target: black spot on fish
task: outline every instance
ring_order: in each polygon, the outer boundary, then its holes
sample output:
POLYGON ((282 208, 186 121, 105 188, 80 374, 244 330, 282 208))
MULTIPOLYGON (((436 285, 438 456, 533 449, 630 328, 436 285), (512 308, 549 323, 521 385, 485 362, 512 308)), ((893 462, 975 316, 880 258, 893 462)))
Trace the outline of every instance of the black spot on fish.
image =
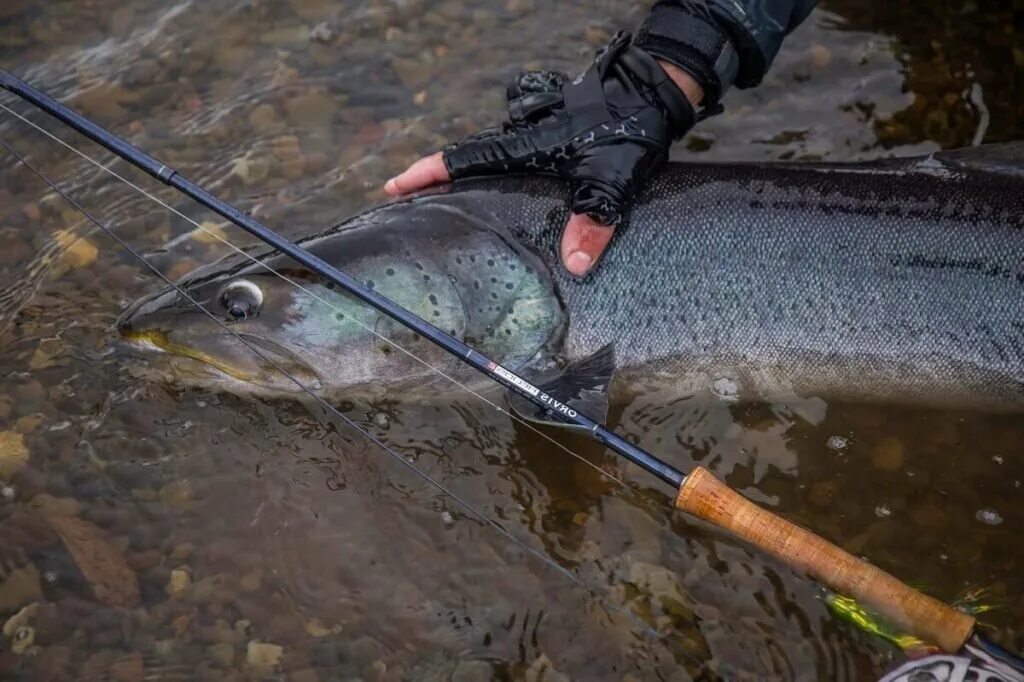
POLYGON ((336 284, 333 282, 329 281, 326 285, 327 289, 332 290, 336 289, 336 284))
POLYGON ((385 355, 389 355, 392 351, 391 347, 386 345, 380 347, 380 351, 385 355))
POLYGON ((514 263, 510 263, 509 265, 509 269, 513 271, 516 270, 516 266, 514 263))
POLYGON ((480 288, 480 282, 477 280, 473 282, 474 289, 479 290, 480 288))
POLYGON ((414 265, 417 269, 422 271, 424 268, 422 264, 418 262, 415 262, 414 265))
POLYGON ((375 285, 373 280, 369 280, 366 282, 366 286, 371 289, 373 289, 375 285))
POLYGON ((492 291, 490 295, 492 299, 497 299, 498 297, 496 293, 492 291))
POLYGON ((506 328, 505 331, 506 335, 510 336, 512 332, 511 333, 511 329, 506 328))
POLYGON ((469 256, 470 262, 475 263, 476 261, 475 255, 471 255, 469 256))
POLYGON ((462 264, 462 258, 458 256, 455 259, 456 263, 460 265, 462 264))
POLYGON ((336 320, 338 320, 340 321, 345 319, 345 315, 342 313, 337 313, 335 316, 336 320))
POLYGON ((432 294, 429 296, 429 300, 432 304, 437 305, 437 297, 432 294))
POLYGON ((495 261, 492 259, 488 259, 487 261, 487 265, 491 267, 492 267, 495 265, 495 261))
POLYGON ((517 319, 516 318, 512 318, 511 320, 512 324, 518 325, 519 324, 517 319))
POLYGON ((528 274, 533 274, 533 270, 532 267, 528 266, 525 266, 524 269, 525 273, 528 274))
POLYGON ((505 288, 508 290, 512 290, 514 287, 512 283, 508 282, 506 283, 505 284, 505 288))
POLYGON ((496 277, 491 277, 490 279, 491 283, 497 283, 497 281, 498 281, 496 277))
POLYGON ((425 282, 430 281, 430 276, 425 274, 423 275, 423 279, 425 282))
POLYGON ((440 315, 440 311, 436 309, 434 310, 433 311, 433 316, 435 317, 439 317, 440 315))
POLYGON ((395 274, 395 270, 393 268, 389 268, 385 271, 388 276, 392 276, 395 274))

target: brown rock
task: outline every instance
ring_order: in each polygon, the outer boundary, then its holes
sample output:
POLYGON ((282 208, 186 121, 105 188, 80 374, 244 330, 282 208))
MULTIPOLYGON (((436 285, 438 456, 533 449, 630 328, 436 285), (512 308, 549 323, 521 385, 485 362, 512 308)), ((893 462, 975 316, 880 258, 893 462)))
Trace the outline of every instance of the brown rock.
POLYGON ((837 490, 837 486, 835 482, 830 480, 824 481, 816 481, 810 487, 808 498, 811 503, 817 507, 824 508, 831 506, 835 497, 837 490))
POLYGON ((322 91, 313 91, 298 95, 287 100, 285 107, 289 121, 295 125, 308 128, 328 127, 332 123, 335 114, 341 102, 336 98, 322 91))
POLYGON ((891 436, 883 439, 872 448, 871 455, 873 466, 878 469, 892 472, 899 471, 903 466, 905 458, 905 450, 903 442, 897 436, 891 436))
POLYGON ((262 642, 253 640, 248 643, 247 648, 246 662, 251 666, 258 668, 272 668, 277 666, 283 654, 283 647, 272 643, 262 642))
POLYGON ((23 607, 43 599, 41 579, 38 569, 32 564, 28 564, 10 572, 0 584, 0 612, 7 613, 17 611, 23 607))
POLYGON ((133 652, 116 661, 110 666, 109 679, 113 682, 141 682, 145 677, 145 669, 142 657, 139 652, 133 652))
POLYGON ((294 135, 285 135, 273 139, 270 143, 272 152, 277 159, 281 161, 293 160, 301 158, 302 154, 299 138, 294 135))
POLYGON ((24 441, 23 435, 16 431, 1 431, 0 436, 0 478, 8 479, 18 472, 28 463, 29 451, 24 441))
POLYGON ((231 644, 225 643, 219 643, 208 646, 206 650, 211 659, 221 668, 230 668, 234 665, 235 649, 231 644))
POLYGON ((107 605, 122 608, 131 608, 137 605, 140 597, 138 581, 135 573, 128 564, 122 552, 115 547, 96 526, 76 517, 51 514, 45 517, 53 529, 60 537, 89 584, 97 600, 107 605))
POLYGON ((417 90, 428 83, 431 79, 433 75, 433 66, 421 59, 417 59, 398 57, 394 57, 391 62, 391 67, 403 85, 411 89, 417 90))
POLYGON ((274 107, 268 103, 263 103, 254 108, 249 117, 250 126, 257 131, 262 132, 268 132, 279 128, 284 124, 274 107))

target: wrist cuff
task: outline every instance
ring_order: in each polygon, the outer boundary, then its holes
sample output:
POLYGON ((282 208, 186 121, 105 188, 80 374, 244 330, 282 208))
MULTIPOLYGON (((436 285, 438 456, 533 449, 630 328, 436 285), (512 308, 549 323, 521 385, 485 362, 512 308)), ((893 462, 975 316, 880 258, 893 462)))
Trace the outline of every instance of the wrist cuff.
POLYGON ((661 0, 653 7, 649 17, 640 30, 634 44, 655 57, 674 64, 688 73, 701 85, 705 92, 703 106, 708 109, 714 108, 727 89, 734 83, 739 67, 739 58, 734 45, 726 33, 708 11, 661 0))

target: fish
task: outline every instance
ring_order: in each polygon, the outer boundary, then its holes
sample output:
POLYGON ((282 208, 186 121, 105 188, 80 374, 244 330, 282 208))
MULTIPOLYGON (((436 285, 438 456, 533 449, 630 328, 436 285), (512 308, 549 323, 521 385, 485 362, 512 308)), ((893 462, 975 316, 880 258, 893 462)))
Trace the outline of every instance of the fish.
MULTIPOLYGON (((1024 410, 1024 142, 864 162, 672 163, 648 185, 603 259, 586 278, 575 278, 559 266, 558 246, 571 188, 557 177, 517 176, 466 179, 396 202, 378 206, 301 240, 300 245, 568 404, 605 410, 611 385, 642 391, 668 387, 685 394, 723 401, 805 399, 922 405, 1015 412, 1024 410)), ((167 287, 128 306, 116 324, 122 338, 131 346, 165 356, 165 378, 248 395, 295 396, 303 391, 281 369, 327 398, 367 393, 437 394, 447 381, 473 382, 459 360, 273 250, 246 257, 234 256, 201 268, 177 283, 183 292, 167 287), (189 299, 261 351, 263 359, 244 347, 189 299)))

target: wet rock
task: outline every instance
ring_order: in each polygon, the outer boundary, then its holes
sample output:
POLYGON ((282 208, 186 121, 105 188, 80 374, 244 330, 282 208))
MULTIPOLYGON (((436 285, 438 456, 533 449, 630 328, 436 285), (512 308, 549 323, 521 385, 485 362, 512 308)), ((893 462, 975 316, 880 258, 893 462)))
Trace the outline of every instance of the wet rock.
POLYGON ((103 82, 83 92, 74 99, 74 106, 88 116, 102 120, 116 120, 124 118, 127 113, 125 106, 136 103, 140 96, 119 85, 109 82, 103 82))
POLYGON ((72 498, 57 497, 46 493, 39 493, 32 498, 28 504, 29 508, 37 511, 45 516, 53 515, 74 516, 78 515, 81 507, 80 503, 76 500, 72 498))
POLYGON ((242 590, 248 592, 254 592, 260 589, 262 582, 262 570, 256 569, 248 572, 241 577, 239 584, 242 590))
POLYGON ((1002 524, 1004 519, 999 512, 992 508, 984 508, 977 511, 975 517, 977 520, 986 525, 994 526, 1002 524))
POLYGON ((253 667, 260 668, 272 668, 278 665, 283 654, 284 650, 281 646, 271 643, 252 640, 247 644, 246 660, 247 664, 253 667))
POLYGON ((160 498, 163 503, 171 507, 180 507, 192 501, 193 497, 192 493, 191 486, 187 481, 174 481, 165 485, 160 491, 160 498))
POLYGON ((257 132, 265 133, 279 129, 284 123, 273 106, 267 103, 263 103, 254 108, 249 116, 249 122, 251 127, 257 132))
POLYGON ((945 511, 939 506, 933 503, 925 502, 915 507, 910 513, 910 517, 915 524, 924 528, 931 529, 939 529, 947 527, 948 520, 945 511))
POLYGON ((188 235, 191 239, 202 244, 210 245, 222 243, 228 239, 226 231, 226 225, 221 223, 216 223, 212 221, 203 221, 200 228, 195 229, 188 235))
POLYGON ((905 449, 902 440, 895 436, 891 436, 883 439, 872 448, 871 457, 873 466, 877 469, 893 472, 898 471, 903 467, 905 456, 905 449))
POLYGON ((557 671, 548 657, 542 653, 527 669, 524 674, 524 680, 527 682, 569 682, 569 677, 557 671))
POLYGON ((321 91, 314 91, 298 95, 287 100, 285 105, 287 118, 294 125, 306 128, 323 128, 329 126, 332 122, 336 112, 341 103, 340 99, 321 91))
POLYGON ((320 638, 341 633, 343 629, 341 625, 335 625, 329 628, 324 625, 318 618, 313 618, 306 622, 304 628, 306 633, 312 637, 316 638, 320 638))
POLYGON ((335 36, 335 30, 326 22, 320 22, 311 28, 309 32, 310 39, 322 43, 329 43, 335 36))
POLYGON ((269 164, 263 159, 247 155, 235 159, 232 163, 230 174, 241 179, 246 185, 256 184, 265 180, 269 172, 269 164))
POLYGON ((35 602, 21 609, 14 615, 7 619, 2 628, 3 635, 9 639, 13 639, 15 632, 20 628, 29 626, 40 609, 40 604, 35 602))
POLYGON ((176 545, 168 556, 173 561, 178 562, 182 562, 186 560, 194 553, 195 545, 189 542, 184 542, 176 545))
POLYGON ((116 661, 110 666, 109 673, 109 679, 113 682, 141 682, 145 677, 145 668, 141 654, 137 652, 133 652, 116 661))
POLYGON ((494 671, 491 665, 485 661, 474 661, 460 661, 451 676, 451 682, 482 682, 494 679, 494 671))
POLYGON ((841 452, 846 450, 849 446, 849 440, 842 436, 836 435, 829 437, 826 443, 826 447, 836 452, 841 452))
POLYGON ((273 139, 270 143, 271 150, 274 156, 280 161, 287 161, 301 158, 302 154, 300 142, 298 137, 294 135, 285 135, 273 139))
POLYGON ((28 564, 9 572, 0 584, 0 613, 7 613, 14 612, 34 602, 41 601, 43 597, 41 578, 39 571, 34 565, 28 564))
POLYGON ((61 256, 61 262, 73 268, 81 268, 89 266, 97 259, 99 250, 91 241, 84 237, 80 237, 74 232, 70 230, 61 230, 54 235, 54 239, 64 250, 61 256))
POLYGON ((835 481, 827 480, 825 481, 816 481, 810 486, 808 498, 812 505, 822 508, 830 507, 838 490, 838 487, 835 481))
POLYGON ((216 664, 222 668, 230 668, 234 665, 235 653, 234 646, 228 643, 218 643, 207 647, 206 651, 209 656, 216 664))
POLYGON ((35 630, 29 626, 21 626, 14 631, 11 637, 11 651, 17 655, 23 655, 35 644, 35 630))
POLYGON ((108 30, 115 35, 120 35, 125 33, 131 26, 135 18, 135 9, 130 4, 116 8, 110 15, 108 21, 108 30))
POLYGON ((320 682, 320 678, 315 670, 311 668, 305 668, 292 671, 288 674, 288 682, 320 682))
POLYGON ((9 479, 19 471, 28 463, 29 451, 24 441, 23 435, 16 431, 1 431, 0 436, 0 478, 9 479))
POLYGON ((394 57, 391 62, 391 67, 403 85, 408 88, 416 90, 429 83, 433 75, 433 65, 421 59, 413 59, 401 57, 394 57))
POLYGON ((64 543, 80 571, 89 584, 96 599, 106 605, 121 608, 132 608, 138 604, 140 596, 138 581, 135 573, 128 564, 122 551, 113 545, 99 528, 79 518, 60 515, 46 515, 46 520, 64 543))
POLYGON ((817 43, 810 47, 808 51, 812 68, 819 71, 826 69, 832 61, 832 53, 830 49, 824 45, 817 43))
POLYGON ((177 596, 181 595, 187 591, 192 584, 191 573, 185 566, 171 571, 170 577, 165 591, 171 596, 177 596))

